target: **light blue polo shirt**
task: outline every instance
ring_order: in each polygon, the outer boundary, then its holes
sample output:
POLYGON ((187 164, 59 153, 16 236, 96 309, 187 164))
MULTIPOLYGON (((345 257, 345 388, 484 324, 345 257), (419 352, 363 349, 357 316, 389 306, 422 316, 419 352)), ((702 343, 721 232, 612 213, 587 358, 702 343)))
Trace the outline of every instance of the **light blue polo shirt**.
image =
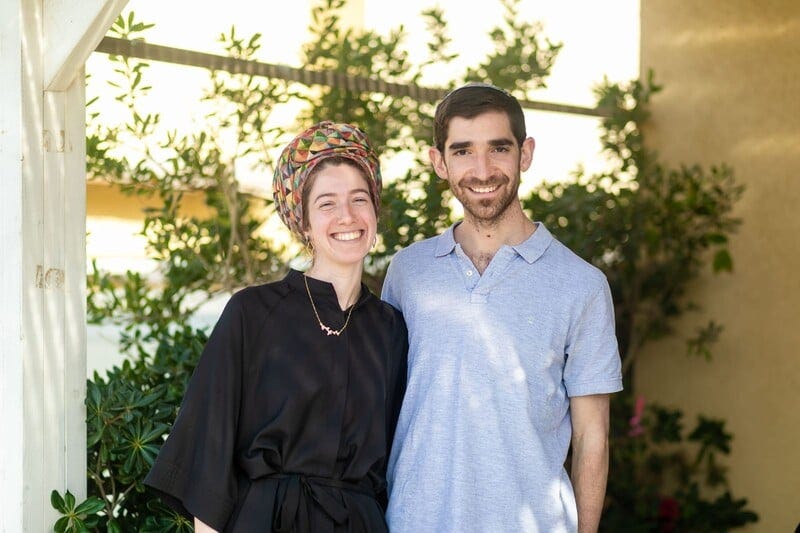
POLYGON ((441 533, 576 532, 577 514, 574 493, 564 465, 571 437, 569 397, 622 390, 621 366, 615 334, 613 306, 605 274, 559 243, 540 222, 535 232, 522 245, 501 247, 481 276, 452 235, 455 225, 440 235, 411 245, 394 256, 384 283, 382 297, 402 311, 409 329, 409 377, 388 466, 389 495, 388 522, 392 533, 441 533))

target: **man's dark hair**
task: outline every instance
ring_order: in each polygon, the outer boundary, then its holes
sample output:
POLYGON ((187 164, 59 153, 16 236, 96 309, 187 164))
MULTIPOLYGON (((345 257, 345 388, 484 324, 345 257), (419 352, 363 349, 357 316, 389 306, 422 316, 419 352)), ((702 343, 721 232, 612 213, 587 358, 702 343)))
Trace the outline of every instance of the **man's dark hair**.
POLYGON ((496 111, 504 113, 508 116, 512 132, 519 146, 523 143, 527 136, 523 111, 517 99, 505 90, 490 84, 473 82, 462 86, 448 93, 436 107, 434 119, 434 145, 443 154, 450 121, 454 117, 460 117, 470 119, 488 111, 496 111))

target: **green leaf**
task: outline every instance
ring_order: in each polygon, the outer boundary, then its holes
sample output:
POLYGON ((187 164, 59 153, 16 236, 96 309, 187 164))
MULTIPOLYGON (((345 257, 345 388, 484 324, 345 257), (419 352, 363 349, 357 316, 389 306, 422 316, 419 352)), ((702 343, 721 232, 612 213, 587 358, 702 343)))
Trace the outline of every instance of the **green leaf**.
POLYGON ((724 244, 728 242, 728 238, 725 234, 719 233, 714 233, 707 236, 709 242, 716 244, 724 244))
POLYGON ((58 519, 54 525, 54 529, 56 533, 65 533, 70 523, 70 517, 65 516, 58 519))
POLYGON ((51 493, 51 503, 52 507, 58 511, 63 514, 67 514, 67 511, 64 500, 61 496, 58 491, 54 490, 51 493))
POLYGON ((132 473, 134 469, 136 462, 136 453, 129 453, 126 458, 123 464, 123 471, 126 473, 132 473))
POLYGON ((107 533, 122 533, 122 529, 117 520, 112 518, 113 519, 110 519, 107 525, 107 533))
POLYGON ((727 249, 718 250, 714 256, 713 263, 713 271, 716 273, 724 271, 732 272, 733 268, 733 262, 731 257, 727 249))
POLYGON ((84 501, 75 508, 75 514, 94 514, 104 509, 105 506, 103 501, 99 498, 95 497, 91 497, 84 501))
POLYGON ((78 518, 74 518, 72 522, 72 529, 78 533, 90 533, 86 525, 82 520, 78 518))
POLYGON ((67 490, 65 494, 64 499, 65 506, 67 510, 73 510, 75 506, 75 498, 73 494, 68 490, 67 490))

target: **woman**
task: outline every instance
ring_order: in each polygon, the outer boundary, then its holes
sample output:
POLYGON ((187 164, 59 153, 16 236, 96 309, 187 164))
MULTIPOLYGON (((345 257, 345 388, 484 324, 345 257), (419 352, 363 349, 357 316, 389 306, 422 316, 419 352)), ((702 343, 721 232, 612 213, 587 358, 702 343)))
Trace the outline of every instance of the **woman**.
POLYGON ((167 503, 195 520, 196 531, 255 532, 386 532, 384 517, 386 459, 405 385, 407 344, 405 324, 399 312, 373 295, 361 282, 364 258, 375 242, 381 183, 379 161, 364 133, 352 125, 320 122, 295 138, 282 152, 273 179, 274 200, 281 219, 313 253, 312 266, 304 273, 292 269, 283 280, 241 290, 230 299, 211 335, 190 382, 177 421, 144 483, 158 490, 167 503))

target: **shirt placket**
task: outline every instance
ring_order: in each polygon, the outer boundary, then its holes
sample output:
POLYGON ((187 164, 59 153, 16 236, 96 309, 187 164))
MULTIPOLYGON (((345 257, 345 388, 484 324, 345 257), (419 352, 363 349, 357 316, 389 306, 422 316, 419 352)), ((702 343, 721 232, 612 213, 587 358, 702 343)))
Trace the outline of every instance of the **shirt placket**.
POLYGON ((516 254, 511 248, 504 246, 499 249, 482 275, 478 271, 470 259, 464 252, 459 244, 455 248, 455 259, 457 263, 457 267, 461 274, 464 284, 470 295, 469 299, 470 303, 485 303, 500 274, 506 270, 516 254))

